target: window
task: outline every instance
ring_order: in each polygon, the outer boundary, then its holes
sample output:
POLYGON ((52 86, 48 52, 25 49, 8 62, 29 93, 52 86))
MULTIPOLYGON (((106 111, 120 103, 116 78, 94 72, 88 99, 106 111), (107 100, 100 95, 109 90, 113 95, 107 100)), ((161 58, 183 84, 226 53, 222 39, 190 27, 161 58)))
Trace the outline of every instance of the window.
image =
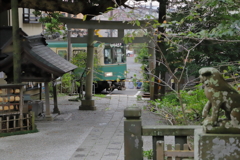
POLYGON ((104 51, 104 63, 107 64, 125 63, 126 61, 126 57, 123 51, 123 48, 119 47, 114 47, 112 48, 105 48, 104 51))
POLYGON ((111 64, 112 62, 111 49, 110 48, 108 49, 104 49, 104 64, 111 64))
POLYGON ((123 63, 124 62, 123 57, 124 59, 122 49, 120 48, 115 48, 116 55, 116 59, 117 63, 123 63))
POLYGON ((29 23, 30 19, 30 9, 28 8, 23 8, 23 22, 25 23, 29 23))
POLYGON ((23 8, 23 23, 39 23, 39 17, 36 17, 33 13, 34 10, 27 8, 23 8))

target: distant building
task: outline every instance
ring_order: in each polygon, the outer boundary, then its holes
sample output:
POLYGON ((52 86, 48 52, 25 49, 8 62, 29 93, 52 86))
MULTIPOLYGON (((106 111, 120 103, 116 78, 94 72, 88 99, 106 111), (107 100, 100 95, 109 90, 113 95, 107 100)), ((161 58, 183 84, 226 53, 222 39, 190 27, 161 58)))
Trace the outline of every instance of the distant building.
MULTIPOLYGON (((20 28, 26 33, 29 35, 38 35, 42 33, 42 25, 39 21, 39 17, 35 17, 35 15, 31 12, 35 11, 32 9, 24 8, 20 8, 18 9, 19 13, 19 28, 20 28)), ((11 10, 7 10, 0 13, 0 27, 7 26, 12 26, 12 17, 11 10)))

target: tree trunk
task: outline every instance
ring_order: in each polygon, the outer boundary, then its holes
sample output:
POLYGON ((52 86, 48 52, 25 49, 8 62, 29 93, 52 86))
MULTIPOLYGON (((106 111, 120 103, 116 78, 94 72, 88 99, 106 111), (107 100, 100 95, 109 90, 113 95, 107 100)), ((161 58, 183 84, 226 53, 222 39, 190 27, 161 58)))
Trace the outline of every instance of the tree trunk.
POLYGON ((14 83, 21 83, 21 47, 20 40, 19 31, 18 8, 18 0, 13 0, 11 1, 12 13, 12 30, 13 48, 13 79, 14 83))

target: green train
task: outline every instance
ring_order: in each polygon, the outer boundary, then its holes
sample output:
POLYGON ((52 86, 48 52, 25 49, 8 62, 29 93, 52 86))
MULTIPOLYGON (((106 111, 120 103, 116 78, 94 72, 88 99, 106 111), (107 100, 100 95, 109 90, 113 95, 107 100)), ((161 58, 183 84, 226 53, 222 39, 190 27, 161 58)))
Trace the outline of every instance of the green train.
MULTIPOLYGON (((100 44, 96 43, 95 45, 94 43, 94 48, 95 56, 97 56, 98 62, 97 66, 98 66, 96 71, 94 73, 94 87, 95 93, 98 93, 106 89, 106 91, 113 91, 114 89, 123 90, 125 89, 126 69, 127 71, 126 64, 126 49, 125 45, 121 43, 115 44, 100 44)), ((62 57, 66 59, 68 59, 68 46, 66 41, 48 41, 48 46, 56 53, 62 57)), ((81 54, 83 52, 87 52, 87 44, 85 43, 73 43, 72 46, 72 52, 73 56, 77 54, 81 54)))

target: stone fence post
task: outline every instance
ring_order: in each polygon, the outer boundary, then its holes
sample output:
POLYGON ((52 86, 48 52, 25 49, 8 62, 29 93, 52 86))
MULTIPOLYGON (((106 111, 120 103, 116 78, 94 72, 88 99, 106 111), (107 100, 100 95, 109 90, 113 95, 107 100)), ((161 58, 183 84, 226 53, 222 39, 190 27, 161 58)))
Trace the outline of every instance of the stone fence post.
POLYGON ((137 107, 127 107, 124 111, 124 117, 126 118, 124 122, 124 154, 125 160, 143 160, 143 150, 142 131, 141 114, 141 109, 137 107))

